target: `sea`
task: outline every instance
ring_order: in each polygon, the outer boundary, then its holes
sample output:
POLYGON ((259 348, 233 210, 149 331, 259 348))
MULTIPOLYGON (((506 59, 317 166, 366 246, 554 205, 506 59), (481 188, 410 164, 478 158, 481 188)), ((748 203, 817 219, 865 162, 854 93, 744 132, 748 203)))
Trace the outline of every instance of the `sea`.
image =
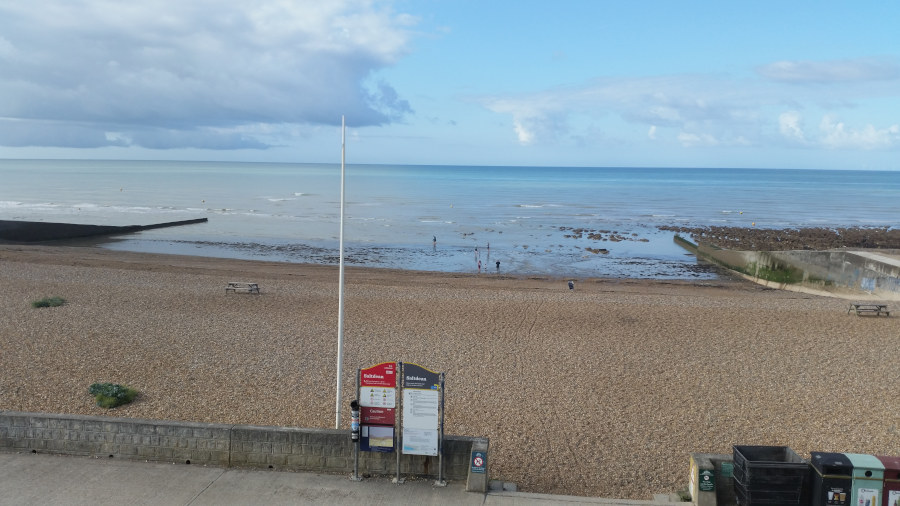
POLYGON ((0 219, 104 225, 141 225, 207 218, 207 223, 157 229, 108 238, 91 243, 111 250, 337 265, 343 249, 344 265, 471 274, 587 278, 713 279, 719 275, 673 241, 676 232, 660 230, 661 226, 689 227, 720 226, 772 228, 873 226, 894 228, 900 215, 900 171, 761 169, 369 165, 341 164, 78 160, 6 160, 0 160, 0 219))

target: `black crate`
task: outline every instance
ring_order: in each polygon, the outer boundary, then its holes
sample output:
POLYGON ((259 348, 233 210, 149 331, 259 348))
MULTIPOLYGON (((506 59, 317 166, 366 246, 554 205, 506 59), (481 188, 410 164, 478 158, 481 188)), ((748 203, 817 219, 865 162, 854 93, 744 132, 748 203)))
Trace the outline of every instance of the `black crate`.
POLYGON ((733 472, 735 493, 739 504, 743 506, 779 504, 784 506, 801 504, 809 484, 809 468, 807 462, 788 447, 766 446, 742 446, 734 445, 733 450, 733 472))
POLYGON ((804 504, 802 491, 765 491, 753 490, 749 491, 735 485, 735 492, 737 503, 742 506, 772 505, 783 506, 791 506, 804 504))

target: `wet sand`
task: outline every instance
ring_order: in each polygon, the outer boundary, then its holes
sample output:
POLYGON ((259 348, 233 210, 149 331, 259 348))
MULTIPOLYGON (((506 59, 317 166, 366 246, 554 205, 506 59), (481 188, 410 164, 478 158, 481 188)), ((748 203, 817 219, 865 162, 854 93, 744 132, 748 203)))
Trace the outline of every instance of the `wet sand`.
MULTIPOLYGON (((848 301, 767 289, 731 278, 699 282, 597 279, 579 280, 571 291, 563 279, 346 268, 343 406, 352 399, 355 369, 386 361, 413 362, 446 374, 446 433, 490 437, 490 477, 517 483, 524 491, 644 499, 685 487, 689 452, 730 452, 733 444, 789 445, 804 456, 810 451, 843 451, 900 455, 897 360, 898 318, 848 316, 848 301)), ((228 423, 309 427, 334 427, 338 275, 336 267, 118 252, 100 249, 0 245, 0 409, 228 423), (136 403, 109 411, 95 406, 86 389, 97 380, 124 383, 142 392, 136 403), (262 295, 224 294, 227 281, 259 282, 262 295), (62 296, 69 302, 62 307, 33 309, 30 302, 48 296, 62 296)))

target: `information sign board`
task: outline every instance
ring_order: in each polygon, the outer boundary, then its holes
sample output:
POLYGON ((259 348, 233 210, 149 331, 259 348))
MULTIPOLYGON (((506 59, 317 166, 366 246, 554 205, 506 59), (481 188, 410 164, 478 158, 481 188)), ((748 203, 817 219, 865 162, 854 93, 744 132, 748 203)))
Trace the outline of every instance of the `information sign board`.
POLYGON ((477 473, 484 474, 486 471, 487 459, 487 455, 483 452, 478 451, 474 451, 471 455, 472 456, 471 463, 471 473, 477 473))
POLYGON ((397 400, 398 371, 396 362, 384 362, 368 368, 359 370, 358 397, 361 426, 359 451, 393 452, 395 444, 395 431, 397 400))
POLYGON ((715 491, 715 476, 712 470, 700 470, 699 475, 699 491, 715 491))

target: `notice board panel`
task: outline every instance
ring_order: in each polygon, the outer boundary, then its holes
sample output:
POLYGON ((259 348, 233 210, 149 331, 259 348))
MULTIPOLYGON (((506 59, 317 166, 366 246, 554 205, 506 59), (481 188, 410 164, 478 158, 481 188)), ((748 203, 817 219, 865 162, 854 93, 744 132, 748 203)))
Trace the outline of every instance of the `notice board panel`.
POLYGON ((438 456, 438 430, 428 430, 404 428, 402 435, 402 453, 407 454, 433 456, 438 456))
POLYGON ((396 408, 396 392, 394 388, 380 386, 378 387, 360 387, 360 396, 359 400, 360 406, 366 407, 389 408, 396 408))
POLYGON ((436 430, 439 426, 439 419, 440 391, 434 390, 403 389, 403 417, 402 421, 404 430, 409 429, 419 429, 436 430))

